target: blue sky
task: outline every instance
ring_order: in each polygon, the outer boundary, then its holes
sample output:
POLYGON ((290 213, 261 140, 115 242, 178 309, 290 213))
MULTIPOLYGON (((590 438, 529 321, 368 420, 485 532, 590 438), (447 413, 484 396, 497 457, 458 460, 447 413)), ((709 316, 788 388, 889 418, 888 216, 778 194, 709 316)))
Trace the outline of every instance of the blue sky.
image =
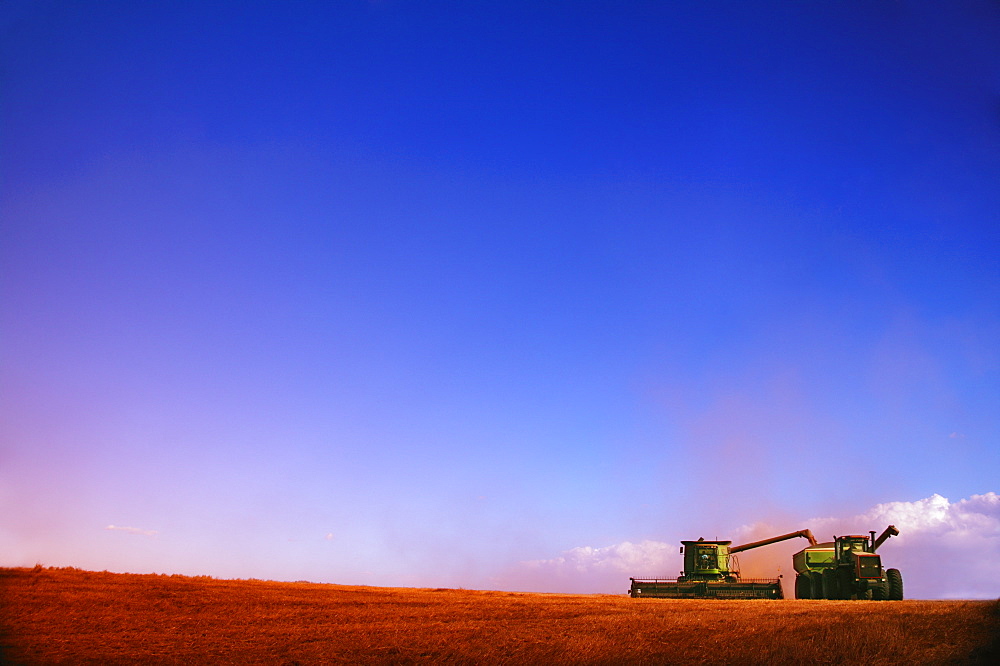
POLYGON ((1000 508, 986 500, 1000 477, 1000 10, 989 2, 707 3, 633 2, 345 2, 7 3, 0 10, 0 216, 0 502, 9 507, 0 535, 10 563, 372 584, 516 588, 518 567, 582 547, 726 535, 762 522, 786 533, 811 520, 878 515, 880 505, 973 507, 1000 536, 1000 508))

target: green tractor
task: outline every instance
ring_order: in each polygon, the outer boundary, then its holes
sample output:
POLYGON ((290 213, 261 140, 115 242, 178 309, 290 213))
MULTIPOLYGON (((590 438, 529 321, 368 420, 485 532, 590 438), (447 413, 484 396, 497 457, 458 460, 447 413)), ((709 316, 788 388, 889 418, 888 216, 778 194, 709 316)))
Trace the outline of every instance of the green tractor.
POLYGON ((811 545, 793 556, 793 565, 796 572, 795 599, 848 599, 903 600, 903 582, 899 569, 883 569, 880 556, 875 552, 888 538, 899 534, 898 529, 891 525, 876 539, 874 530, 867 536, 853 535, 834 537, 834 541, 811 545))

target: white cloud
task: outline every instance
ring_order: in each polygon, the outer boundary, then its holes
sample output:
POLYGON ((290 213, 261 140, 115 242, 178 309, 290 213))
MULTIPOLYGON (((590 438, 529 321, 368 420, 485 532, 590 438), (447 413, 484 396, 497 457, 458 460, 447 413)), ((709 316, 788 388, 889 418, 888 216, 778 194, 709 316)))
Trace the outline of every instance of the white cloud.
POLYGON ((525 563, 529 566, 540 567, 557 566, 581 573, 587 573, 603 571, 619 573, 633 571, 638 567, 660 567, 666 560, 668 555, 675 551, 676 547, 666 543, 651 541, 637 543, 625 542, 607 547, 595 548, 587 546, 575 548, 565 552, 561 557, 548 560, 542 560, 525 563))
POLYGON ((677 569, 676 563, 670 565, 670 560, 678 551, 678 545, 648 540, 636 543, 625 542, 605 547, 584 546, 571 549, 554 558, 521 562, 491 582, 505 589, 550 592, 591 593, 623 592, 629 587, 628 577, 633 576, 662 576, 664 571, 677 569))
POLYGON ((950 503, 948 499, 937 494, 925 499, 913 502, 893 502, 876 506, 864 516, 876 521, 880 519, 894 521, 901 530, 905 529, 916 534, 928 532, 959 533, 975 531, 1000 537, 1000 496, 993 492, 982 495, 974 495, 967 499, 963 499, 955 503, 950 503))
MULTIPOLYGON (((834 534, 880 532, 893 523, 901 533, 879 548, 885 566, 902 570, 907 598, 1000 598, 1000 495, 990 492, 953 502, 938 494, 912 502, 903 501, 880 504, 861 514, 850 517, 813 518, 779 529, 764 523, 746 525, 734 531, 732 538, 737 542, 753 540, 805 528, 811 529, 819 541, 829 540, 834 534)), ((682 565, 678 542, 691 536, 682 534, 675 542, 644 541, 639 543, 626 542, 603 547, 584 546, 571 549, 554 558, 523 562, 494 581, 508 589, 557 592, 625 592, 629 577, 674 576, 682 565)), ((785 574, 787 584, 791 579, 791 554, 806 545, 797 539, 742 554, 744 575, 757 576, 785 574)))
POLYGON ((133 527, 117 526, 112 524, 105 527, 105 530, 119 531, 134 535, 149 536, 154 536, 158 534, 158 532, 154 530, 145 530, 133 527))

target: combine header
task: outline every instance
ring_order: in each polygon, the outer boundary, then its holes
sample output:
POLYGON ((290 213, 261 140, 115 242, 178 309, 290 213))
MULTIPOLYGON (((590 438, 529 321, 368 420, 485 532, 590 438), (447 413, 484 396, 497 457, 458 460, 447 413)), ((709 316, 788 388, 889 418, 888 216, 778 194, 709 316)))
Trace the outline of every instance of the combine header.
POLYGON ((811 546, 816 544, 816 540, 808 529, 730 548, 731 541, 682 541, 681 551, 684 555, 684 572, 676 579, 646 578, 631 578, 630 596, 634 598, 716 598, 729 599, 752 598, 777 599, 783 598, 780 579, 742 579, 735 567, 730 567, 730 556, 743 551, 798 537, 807 538, 811 546))

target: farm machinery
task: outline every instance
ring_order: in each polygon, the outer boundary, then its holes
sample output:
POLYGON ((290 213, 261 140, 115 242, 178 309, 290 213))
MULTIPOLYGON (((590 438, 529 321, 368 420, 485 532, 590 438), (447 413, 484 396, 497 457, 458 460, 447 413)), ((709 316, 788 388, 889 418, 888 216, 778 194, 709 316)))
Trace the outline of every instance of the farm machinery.
POLYGON ((808 529, 736 546, 731 548, 731 541, 682 541, 681 551, 684 555, 684 570, 677 579, 645 578, 631 578, 630 596, 634 598, 712 598, 731 599, 750 598, 779 599, 783 597, 780 579, 744 579, 740 577, 737 566, 731 566, 731 556, 740 552, 794 538, 801 537, 808 539, 811 547, 816 545, 816 540, 808 529))
POLYGON ((793 555, 793 565, 796 572, 795 599, 848 599, 903 600, 903 582, 899 569, 883 569, 880 555, 875 552, 888 538, 900 534, 895 526, 889 525, 879 537, 875 538, 875 531, 871 531, 869 536, 859 535, 835 536, 833 542, 815 543, 793 555))

